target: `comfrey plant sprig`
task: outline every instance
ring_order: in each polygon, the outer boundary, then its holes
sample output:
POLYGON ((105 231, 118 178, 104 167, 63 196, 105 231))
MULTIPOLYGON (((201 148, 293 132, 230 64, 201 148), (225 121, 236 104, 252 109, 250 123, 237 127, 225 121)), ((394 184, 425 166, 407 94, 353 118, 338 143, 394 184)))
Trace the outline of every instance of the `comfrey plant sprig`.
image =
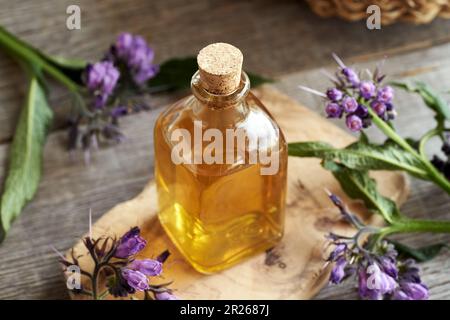
POLYGON ((53 119, 53 111, 50 107, 47 98, 50 87, 48 77, 65 87, 73 98, 73 110, 70 117, 68 147, 70 151, 81 144, 88 159, 90 149, 105 141, 120 141, 124 138, 118 127, 118 118, 131 112, 135 112, 147 107, 143 100, 138 100, 140 95, 150 91, 148 81, 156 75, 158 68, 153 62, 154 53, 142 37, 125 33, 120 35, 103 60, 92 65, 80 60, 50 56, 16 37, 0 26, 0 47, 22 66, 29 79, 29 88, 27 97, 19 118, 11 147, 8 169, 0 205, 0 242, 3 240, 13 221, 20 213, 25 204, 33 197, 37 189, 41 175, 43 149, 47 134, 53 119))
MULTIPOLYGON (((418 83, 412 85, 393 81, 390 86, 383 83, 386 77, 382 74, 379 66, 372 72, 357 72, 343 63, 341 59, 334 55, 339 67, 335 74, 326 76, 332 80, 333 85, 324 93, 301 86, 302 89, 320 96, 324 99, 325 109, 328 118, 335 119, 345 118, 345 123, 349 130, 360 133, 359 140, 344 148, 336 148, 326 142, 302 142, 289 144, 289 154, 292 156, 321 158, 323 167, 331 172, 339 182, 342 188, 350 197, 362 200, 367 208, 383 216, 387 226, 380 228, 361 227, 358 232, 370 230, 372 245, 363 251, 361 246, 356 247, 358 254, 364 253, 373 260, 366 258, 360 261, 374 261, 373 257, 384 256, 379 249, 385 247, 384 238, 395 233, 423 232, 450 233, 450 221, 441 221, 412 219, 403 215, 392 200, 383 196, 378 192, 376 182, 369 175, 369 170, 390 170, 403 171, 417 178, 432 182, 450 195, 449 164, 448 156, 450 152, 448 133, 450 129, 448 122, 450 118, 450 109, 447 103, 426 84, 418 83), (393 102, 394 94, 394 86, 420 95, 425 105, 435 113, 436 126, 427 132, 417 141, 401 137, 396 131, 393 124, 396 114, 393 102), (431 161, 426 153, 426 146, 431 137, 439 137, 443 144, 442 150, 447 160, 435 155, 431 161), (384 144, 376 144, 370 141, 364 130, 370 126, 376 126, 386 137, 384 144)), ((416 250, 397 243, 397 250, 401 249, 414 256, 424 256, 425 250, 416 250)), ((346 249, 345 261, 353 261, 354 254, 346 249)), ((337 246, 342 249, 341 238, 335 238, 337 246)), ((344 259, 335 260, 338 266, 344 266, 344 259)), ((380 296, 392 295, 393 291, 389 289, 380 296)), ((447 244, 436 244, 433 248, 442 248, 447 244)), ((399 286, 403 282, 394 278, 399 286)))
POLYGON ((88 160, 89 150, 98 146, 99 142, 105 141, 120 142, 125 139, 119 128, 118 118, 128 114, 138 112, 149 107, 145 99, 141 99, 147 89, 145 86, 148 80, 152 78, 157 74, 159 67, 153 63, 154 51, 141 36, 123 33, 118 36, 116 41, 100 62, 87 65, 82 76, 86 88, 83 92, 87 98, 76 100, 75 108, 69 122, 68 141, 68 147, 70 151, 81 145, 88 160))
POLYGON ((333 248, 327 259, 325 266, 330 263, 334 263, 330 276, 330 283, 338 284, 350 277, 356 277, 358 281, 358 293, 362 299, 377 300, 385 299, 400 300, 423 300, 428 299, 428 288, 421 280, 418 267, 413 259, 399 260, 394 245, 386 241, 373 241, 374 235, 379 234, 382 230, 366 225, 360 221, 358 217, 350 212, 338 196, 329 193, 329 198, 340 211, 342 218, 353 226, 357 231, 352 238, 331 233, 326 237, 333 248), (361 244, 366 236, 370 237, 366 245, 361 244))
POLYGON ((385 121, 393 120, 396 115, 392 102, 394 94, 392 87, 383 85, 384 75, 380 74, 380 69, 378 66, 373 74, 367 71, 369 78, 368 80, 360 80, 361 76, 357 74, 354 70, 346 66, 338 56, 333 55, 340 67, 340 71, 336 72, 335 75, 327 75, 333 83, 334 87, 328 89, 325 94, 310 89, 302 86, 300 87, 324 97, 327 101, 325 110, 328 118, 340 118, 345 117, 345 121, 347 126, 351 131, 356 132, 369 127, 372 123, 373 117, 369 111, 373 111, 378 117, 385 121))
MULTIPOLYGON (((88 236, 82 240, 88 252, 88 254, 95 264, 92 272, 80 269, 80 274, 89 279, 90 286, 72 290, 74 294, 79 294, 86 295, 95 300, 106 298, 109 294, 115 297, 119 297, 123 298, 133 294, 139 291, 144 292, 145 299, 168 300, 179 300, 167 286, 171 283, 155 285, 150 283, 149 278, 160 276, 162 274, 163 264, 171 254, 167 250, 162 253, 155 259, 135 259, 136 254, 143 250, 148 242, 140 236, 140 231, 138 227, 132 228, 118 240, 113 239, 109 237, 94 239, 88 236), (99 292, 100 283, 106 283, 106 289, 99 292)), ((80 268, 79 263, 79 259, 72 250, 71 261, 61 255, 61 263, 66 269, 74 265, 80 268)))

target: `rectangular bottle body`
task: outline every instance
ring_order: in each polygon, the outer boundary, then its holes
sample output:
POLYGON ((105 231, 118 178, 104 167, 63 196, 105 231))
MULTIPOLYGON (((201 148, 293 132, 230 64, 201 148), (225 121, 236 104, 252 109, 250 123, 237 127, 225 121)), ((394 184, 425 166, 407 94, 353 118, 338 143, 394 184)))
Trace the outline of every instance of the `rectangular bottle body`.
MULTIPOLYGON (((171 239, 186 258, 199 272, 212 273, 228 267, 251 255, 261 252, 273 246, 281 239, 283 232, 286 190, 287 148, 283 135, 276 124, 264 108, 254 96, 250 94, 241 110, 238 106, 233 110, 203 110, 192 97, 181 101, 158 118, 155 128, 155 173, 158 196, 159 216, 161 223, 171 239), (249 161, 249 153, 242 153, 244 158, 237 157, 233 163, 177 163, 173 158, 174 144, 171 140, 171 134, 177 129, 185 129, 194 140, 195 130, 193 123, 201 121, 203 129, 214 128, 226 138, 226 130, 232 128, 242 128, 250 136, 262 135, 270 151, 270 155, 279 162, 275 174, 262 174, 267 163, 249 161)), ((237 143, 231 151, 234 155, 238 154, 237 143)), ((204 143, 200 149, 203 153, 209 143, 204 143)), ((223 141, 225 153, 230 151, 223 141)), ((192 151, 195 147, 193 142, 189 146, 192 151)), ((263 142, 257 147, 262 149, 263 142)))

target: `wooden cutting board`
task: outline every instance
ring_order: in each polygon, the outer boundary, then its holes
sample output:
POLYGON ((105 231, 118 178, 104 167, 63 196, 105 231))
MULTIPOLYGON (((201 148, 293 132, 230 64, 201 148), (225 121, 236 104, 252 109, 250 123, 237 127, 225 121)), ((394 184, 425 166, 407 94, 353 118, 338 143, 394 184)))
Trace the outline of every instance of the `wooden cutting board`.
MULTIPOLYGON (((353 230, 345 224, 339 221, 339 213, 327 197, 324 188, 328 189, 342 197, 352 210, 371 223, 380 224, 381 220, 378 216, 370 215, 360 203, 347 198, 332 175, 322 168, 318 159, 309 159, 289 157, 288 168, 288 188, 285 235, 281 243, 272 250, 254 257, 232 268, 213 275, 204 275, 197 272, 185 262, 183 258, 167 237, 158 222, 155 186, 152 180, 137 197, 116 206, 102 216, 93 226, 93 237, 106 236, 119 237, 134 226, 139 226, 148 244, 139 257, 154 257, 167 248, 172 254, 165 264, 163 278, 157 281, 173 281, 171 287, 181 299, 307 299, 313 297, 328 281, 329 270, 323 270, 323 249, 325 242, 325 235, 332 230, 344 234, 352 234, 353 230)), ((354 141, 353 137, 324 118, 297 103, 270 86, 267 85, 253 92, 262 100, 278 122, 289 142, 319 140, 327 142, 337 147, 342 147, 354 141)), ((377 180, 381 192, 400 204, 404 202, 408 193, 408 185, 405 175, 394 172, 377 172, 373 175, 377 180)), ((85 255, 79 260, 82 268, 86 270, 92 270, 92 261, 85 255)), ((80 240, 74 247, 76 254, 84 254, 86 250, 80 240)))

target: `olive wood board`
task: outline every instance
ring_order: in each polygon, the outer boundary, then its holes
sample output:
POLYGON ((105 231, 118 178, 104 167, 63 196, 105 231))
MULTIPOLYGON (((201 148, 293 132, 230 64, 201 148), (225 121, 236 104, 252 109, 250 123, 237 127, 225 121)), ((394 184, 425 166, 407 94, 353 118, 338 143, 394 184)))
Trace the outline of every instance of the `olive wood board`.
MULTIPOLYGON (((324 269, 324 259, 325 235, 331 231, 350 236, 354 231, 340 219, 339 212, 328 199, 325 189, 337 194, 344 199, 352 211, 359 214, 365 221, 375 224, 383 223, 379 216, 369 213, 359 201, 351 200, 343 193, 338 183, 331 174, 322 168, 318 159, 289 157, 288 164, 288 185, 285 230, 285 234, 281 242, 275 248, 250 258, 227 270, 211 275, 206 275, 196 272, 183 258, 165 234, 157 218, 157 205, 155 185, 153 181, 149 182, 140 194, 128 201, 118 204, 98 219, 92 227, 93 238, 104 236, 119 237, 134 226, 139 226, 143 237, 149 242, 137 258, 153 258, 166 249, 170 249, 171 255, 164 265, 163 276, 150 280, 156 283, 173 281, 170 287, 180 299, 310 299, 328 282, 329 268, 324 269)), ((278 122, 288 142, 305 141, 325 141, 337 147, 343 147, 355 140, 353 136, 336 126, 332 122, 313 112, 275 89, 269 84, 253 90, 278 122)), ((380 192, 400 204, 406 200, 409 191, 407 178, 402 173, 380 171, 373 174, 378 183, 380 192)), ((92 270, 93 266, 91 259, 87 255, 83 244, 80 240, 73 248, 76 255, 83 255, 79 260, 80 266, 85 270, 92 270)), ((83 298, 79 295, 70 295, 76 299, 83 298)))

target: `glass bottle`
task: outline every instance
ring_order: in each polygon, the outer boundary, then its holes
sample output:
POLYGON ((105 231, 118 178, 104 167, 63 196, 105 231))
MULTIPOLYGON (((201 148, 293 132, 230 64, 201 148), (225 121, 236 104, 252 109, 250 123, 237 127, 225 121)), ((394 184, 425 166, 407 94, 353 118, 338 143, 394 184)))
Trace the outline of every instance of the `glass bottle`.
POLYGON ((231 62, 227 54, 241 54, 238 49, 230 45, 218 43, 208 46, 200 52, 198 59, 200 70, 192 77, 191 86, 193 94, 177 102, 160 115, 156 123, 154 133, 155 157, 155 175, 157 187, 160 222, 172 241, 194 268, 203 273, 212 273, 233 265, 245 258, 273 247, 283 236, 287 173, 287 146, 283 135, 277 124, 263 105, 250 91, 250 81, 245 72, 241 72, 242 60, 231 62), (202 69, 201 54, 206 50, 211 59, 213 70, 206 65, 202 69), (226 76, 221 70, 228 67, 226 76), (234 80, 230 80, 230 73, 234 73, 234 80))

